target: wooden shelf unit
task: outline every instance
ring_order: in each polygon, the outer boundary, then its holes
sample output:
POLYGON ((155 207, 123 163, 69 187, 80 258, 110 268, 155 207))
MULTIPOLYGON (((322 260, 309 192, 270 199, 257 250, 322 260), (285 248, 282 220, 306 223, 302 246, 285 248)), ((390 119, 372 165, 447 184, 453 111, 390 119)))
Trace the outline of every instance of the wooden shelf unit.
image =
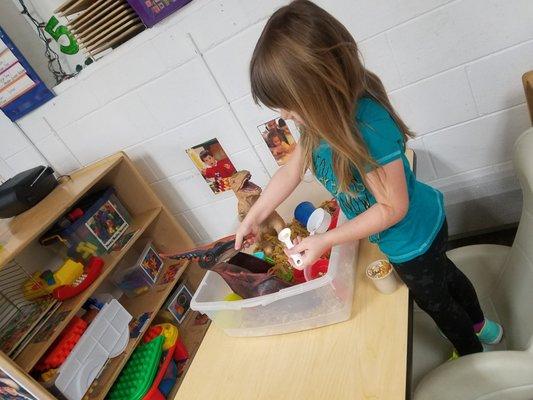
MULTIPOLYGON (((150 239, 159 251, 164 252, 185 250, 195 245, 183 228, 179 225, 138 172, 129 158, 124 153, 118 153, 73 173, 60 184, 54 191, 35 207, 21 215, 9 220, 0 220, 0 232, 8 231, 8 238, 0 255, 0 269, 18 256, 84 195, 111 186, 116 189, 117 196, 131 214, 133 221, 128 230, 134 234, 127 244, 119 251, 113 252, 105 256, 105 267, 98 279, 87 289, 79 295, 62 303, 54 315, 62 316, 51 333, 42 341, 36 343, 30 342, 20 354, 13 360, 0 351, 0 368, 8 373, 38 399, 55 399, 55 397, 36 381, 30 374, 31 370, 56 339, 66 325, 80 310, 85 301, 105 284, 109 283, 114 270, 124 256, 142 239, 150 239)), ((196 289, 205 272, 194 263, 183 262, 171 282, 154 286, 151 290, 135 298, 129 298, 124 295, 118 300, 134 318, 145 312, 151 312, 146 328, 153 319, 179 281, 185 280, 192 291, 196 289)), ((138 337, 130 339, 125 351, 121 355, 110 360, 85 397, 91 400, 103 400, 142 337, 142 332, 138 337)), ((200 344, 209 324, 201 325, 194 325, 194 316, 198 313, 190 312, 185 321, 179 326, 180 334, 192 358, 200 344)), ((182 379, 176 382, 175 393, 182 379)), ((165 262, 165 269, 168 265, 176 263, 165 262)))

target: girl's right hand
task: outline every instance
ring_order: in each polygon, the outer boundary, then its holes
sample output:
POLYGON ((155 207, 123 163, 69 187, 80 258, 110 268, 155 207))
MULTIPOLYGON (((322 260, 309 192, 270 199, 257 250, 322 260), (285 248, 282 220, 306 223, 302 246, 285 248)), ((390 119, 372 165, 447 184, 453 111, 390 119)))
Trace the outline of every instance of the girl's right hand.
POLYGON ((253 218, 248 218, 248 215, 241 223, 238 228, 236 232, 235 241, 235 249, 240 250, 243 246, 243 241, 246 247, 252 244, 257 240, 259 232, 259 223, 253 218))

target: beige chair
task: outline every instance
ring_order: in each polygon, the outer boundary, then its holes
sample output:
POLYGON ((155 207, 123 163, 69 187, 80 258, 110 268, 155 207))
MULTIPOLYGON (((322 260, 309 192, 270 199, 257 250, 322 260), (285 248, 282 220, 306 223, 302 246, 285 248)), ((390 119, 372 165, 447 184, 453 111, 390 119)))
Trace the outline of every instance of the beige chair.
MULTIPOLYGON (((414 395, 414 400, 533 400, 533 127, 516 140, 514 151, 514 161, 516 170, 523 192, 523 209, 516 237, 511 248, 497 245, 478 245, 462 247, 449 252, 449 256, 474 283, 485 312, 490 317, 502 323, 505 330, 505 341, 500 350, 469 355, 450 362, 445 362, 426 375, 417 386, 414 395)), ((416 353, 417 339, 424 343, 424 337, 418 338, 415 332, 414 343, 416 353)))

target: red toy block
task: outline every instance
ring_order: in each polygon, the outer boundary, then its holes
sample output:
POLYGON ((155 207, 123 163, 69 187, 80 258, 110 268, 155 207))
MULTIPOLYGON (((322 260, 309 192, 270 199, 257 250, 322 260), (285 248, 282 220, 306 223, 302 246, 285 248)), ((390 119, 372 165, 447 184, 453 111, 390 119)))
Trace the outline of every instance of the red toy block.
POLYGON ((54 345, 39 362, 35 367, 35 371, 42 372, 52 369, 58 368, 61 366, 68 356, 89 325, 82 319, 76 316, 75 316, 64 329, 56 341, 54 345))
POLYGON ((189 358, 189 354, 185 346, 179 337, 178 338, 175 345, 174 356, 174 360, 177 361, 184 361, 188 359, 189 358))
POLYGON ((68 220, 69 220, 72 222, 76 221, 78 219, 84 215, 84 211, 80 208, 77 208, 73 210, 67 215, 68 220))
POLYGON ((160 335, 162 331, 162 327, 158 326, 153 326, 149 328, 143 337, 143 339, 142 339, 144 343, 147 343, 154 339, 160 335))

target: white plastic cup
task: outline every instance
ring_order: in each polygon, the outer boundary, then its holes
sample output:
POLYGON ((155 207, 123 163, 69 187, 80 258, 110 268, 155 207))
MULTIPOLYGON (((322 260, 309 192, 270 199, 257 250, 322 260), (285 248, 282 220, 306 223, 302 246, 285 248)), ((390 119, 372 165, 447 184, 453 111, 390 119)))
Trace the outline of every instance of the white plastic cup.
POLYGON ((395 274, 392 266, 388 260, 376 260, 367 266, 365 273, 368 278, 372 281, 375 286, 377 290, 384 294, 390 294, 394 292, 399 287, 399 283, 398 279, 395 274), (369 274, 369 271, 375 267, 382 265, 383 264, 387 264, 390 268, 386 275, 379 277, 374 277, 369 274))
POLYGON ((328 229, 331 223, 331 215, 326 211, 322 208, 317 208, 310 216, 308 220, 306 228, 312 234, 318 234, 325 233, 328 229))

